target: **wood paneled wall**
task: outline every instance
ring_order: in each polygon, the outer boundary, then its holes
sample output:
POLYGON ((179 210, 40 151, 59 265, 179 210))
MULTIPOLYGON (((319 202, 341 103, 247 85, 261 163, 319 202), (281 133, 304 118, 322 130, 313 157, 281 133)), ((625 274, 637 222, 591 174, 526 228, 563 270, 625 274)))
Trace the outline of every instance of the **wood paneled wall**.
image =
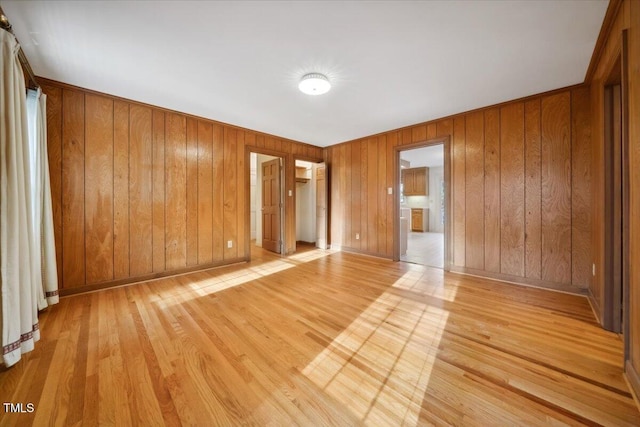
POLYGON ((594 180, 593 193, 593 237, 592 250, 597 272, 590 288, 590 299, 601 320, 604 316, 605 270, 605 217, 604 213, 605 193, 605 156, 604 89, 609 73, 621 51, 623 30, 628 30, 628 44, 629 62, 623 66, 628 75, 628 125, 630 177, 629 188, 630 195, 629 236, 630 247, 629 262, 630 269, 629 274, 629 361, 626 366, 626 375, 638 398, 640 395, 640 166, 640 76, 640 3, 636 0, 613 0, 608 8, 616 13, 611 16, 610 26, 601 35, 602 50, 594 55, 592 62, 592 74, 590 78, 593 139, 592 171, 594 180))
POLYGON ((329 147, 327 153, 331 177, 331 244, 349 250, 393 258, 393 195, 387 195, 387 188, 392 187, 397 169, 393 159, 394 147, 446 136, 451 136, 452 154, 451 211, 448 219, 452 224, 452 269, 492 277, 583 293, 591 282, 591 190, 590 93, 588 87, 577 87, 512 102, 329 147))
MULTIPOLYGON (((265 150, 286 158, 286 189, 294 190, 294 158, 323 159, 321 148, 89 91, 39 78, 48 97, 47 115, 49 155, 59 278, 63 294, 248 259, 249 253, 247 151, 251 149, 265 150), (226 241, 233 241, 233 246, 228 249, 226 241)), ((286 246, 288 253, 295 249, 295 205, 292 198, 286 197, 286 246)))

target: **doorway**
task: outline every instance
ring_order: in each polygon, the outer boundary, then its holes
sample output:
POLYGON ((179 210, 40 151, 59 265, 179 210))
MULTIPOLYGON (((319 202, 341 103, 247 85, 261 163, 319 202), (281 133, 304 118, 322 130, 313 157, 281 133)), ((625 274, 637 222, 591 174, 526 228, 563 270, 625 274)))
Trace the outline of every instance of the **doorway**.
POLYGON ((398 260, 448 270, 449 258, 447 254, 448 240, 447 214, 449 210, 446 206, 449 202, 448 191, 449 158, 448 154, 449 144, 448 138, 428 141, 398 148, 397 162, 399 174, 398 208, 396 214, 397 232, 396 239, 399 243, 398 260))
POLYGON ((324 163, 318 163, 302 160, 295 160, 296 202, 296 247, 303 246, 327 249, 327 190, 326 167, 324 163))
POLYGON ((260 153, 250 152, 250 218, 251 244, 279 254, 283 254, 284 230, 284 218, 283 185, 284 181, 283 170, 283 158, 260 153))

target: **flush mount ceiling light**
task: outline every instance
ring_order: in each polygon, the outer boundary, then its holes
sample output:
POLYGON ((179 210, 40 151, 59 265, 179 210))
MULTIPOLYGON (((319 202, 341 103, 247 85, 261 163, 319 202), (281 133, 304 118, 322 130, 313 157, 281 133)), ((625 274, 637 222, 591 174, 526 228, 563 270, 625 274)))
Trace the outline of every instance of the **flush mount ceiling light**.
POLYGON ((325 75, 318 73, 310 73, 303 76, 298 86, 300 91, 306 94, 311 95, 320 95, 330 91, 331 85, 329 81, 325 75))

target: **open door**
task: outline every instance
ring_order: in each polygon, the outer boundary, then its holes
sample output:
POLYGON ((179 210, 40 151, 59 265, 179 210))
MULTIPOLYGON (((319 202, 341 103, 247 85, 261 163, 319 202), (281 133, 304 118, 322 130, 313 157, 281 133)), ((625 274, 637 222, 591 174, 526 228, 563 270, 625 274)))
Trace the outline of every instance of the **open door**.
POLYGON ((326 167, 325 163, 319 163, 315 169, 316 195, 316 247, 323 249, 327 249, 327 224, 328 220, 327 215, 327 195, 328 189, 326 175, 326 167))
POLYGON ((280 179, 280 159, 275 159, 270 161, 262 163, 262 205, 261 209, 262 213, 262 244, 263 248, 276 253, 281 253, 280 228, 281 202, 280 179))

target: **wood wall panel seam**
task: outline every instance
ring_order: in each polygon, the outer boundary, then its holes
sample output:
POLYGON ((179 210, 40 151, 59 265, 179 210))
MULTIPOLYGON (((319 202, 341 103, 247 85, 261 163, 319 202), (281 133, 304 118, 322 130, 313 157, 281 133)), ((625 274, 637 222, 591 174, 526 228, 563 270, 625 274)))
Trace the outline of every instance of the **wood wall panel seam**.
POLYGON ((575 167, 574 162, 573 140, 574 142, 574 132, 572 124, 575 113, 573 106, 573 101, 574 95, 572 90, 569 93, 569 142, 569 162, 572 167, 568 177, 569 185, 569 213, 570 235, 570 241, 569 260, 570 264, 569 273, 569 283, 573 283, 574 247, 573 249, 574 239, 574 229, 573 225, 574 223, 573 212, 574 208, 573 197, 575 193, 573 183, 573 174, 575 167))
POLYGON ((540 99, 532 101, 525 102, 525 174, 525 277, 540 278, 541 272, 541 266, 540 262, 541 256, 541 182, 540 178, 542 165, 540 159, 540 99))
POLYGON ((113 276, 115 278, 116 273, 115 270, 116 267, 115 262, 115 258, 116 234, 115 229, 116 225, 115 202, 116 195, 115 194, 115 185, 116 179, 115 172, 116 174, 115 167, 116 161, 115 157, 116 133, 116 122, 115 117, 116 109, 115 100, 112 104, 112 117, 114 118, 112 124, 112 133, 113 137, 112 146, 112 157, 113 161, 112 168, 112 186, 113 196, 111 200, 113 216, 112 219, 112 228, 113 232, 112 237, 112 251, 111 256, 113 276))
POLYGON ((500 110, 497 108, 485 111, 484 117, 485 139, 485 162, 484 166, 485 182, 484 212, 485 228, 484 234, 485 256, 485 263, 484 270, 491 272, 499 272, 500 266, 500 234, 501 232, 499 224, 501 214, 500 205, 500 196, 501 178, 499 174, 500 168, 500 110))
POLYGON ((542 124, 542 97, 540 100, 539 127, 540 149, 540 277, 542 280, 543 272, 543 262, 542 258, 543 248, 543 227, 542 223, 543 213, 543 179, 542 181, 544 163, 543 165, 543 157, 542 124))
POLYGON ((113 252, 114 278, 128 277, 130 273, 130 210, 129 195, 130 143, 130 118, 129 105, 120 101, 114 101, 114 116, 113 169, 114 187, 113 198, 113 252))
POLYGON ((198 185, 198 172, 197 168, 198 158, 197 134, 198 130, 196 120, 189 118, 187 120, 187 134, 185 158, 186 158, 186 169, 185 192, 187 196, 187 207, 185 215, 186 217, 185 221, 187 229, 187 238, 186 261, 187 265, 193 265, 198 263, 198 249, 199 245, 198 220, 198 196, 199 192, 198 185))
MULTIPOLYGON (((83 211, 83 219, 84 223, 83 230, 83 241, 86 237, 86 96, 87 95, 83 94, 83 128, 83 155, 84 157, 82 165, 83 165, 83 211)), ((86 283, 87 282, 86 271, 86 243, 83 247, 83 282, 86 283)))
POLYGON ((500 109, 500 165, 501 193, 500 208, 500 228, 501 232, 500 247, 501 259, 500 272, 516 276, 525 277, 524 266, 525 247, 524 210, 525 203, 524 195, 524 103, 515 103, 500 109))
POLYGON ((571 198, 570 173, 567 177, 566 163, 570 161, 570 93, 562 93, 542 98, 542 160, 544 166, 542 178, 543 192, 542 196, 543 204, 543 241, 542 276, 544 280, 555 281, 561 283, 571 283, 571 198))
POLYGON ((465 201, 466 205, 465 228, 466 239, 465 248, 465 265, 474 268, 484 269, 484 234, 485 230, 484 217, 484 158, 484 112, 470 114, 467 118, 465 176, 466 176, 465 201))
POLYGON ((75 91, 63 91, 62 95, 63 101, 62 146, 62 172, 63 176, 61 188, 62 204, 62 248, 63 252, 62 265, 62 286, 78 286, 86 283, 85 266, 85 246, 84 241, 85 211, 85 175, 84 148, 85 134, 84 129, 85 99, 82 93, 75 91))

